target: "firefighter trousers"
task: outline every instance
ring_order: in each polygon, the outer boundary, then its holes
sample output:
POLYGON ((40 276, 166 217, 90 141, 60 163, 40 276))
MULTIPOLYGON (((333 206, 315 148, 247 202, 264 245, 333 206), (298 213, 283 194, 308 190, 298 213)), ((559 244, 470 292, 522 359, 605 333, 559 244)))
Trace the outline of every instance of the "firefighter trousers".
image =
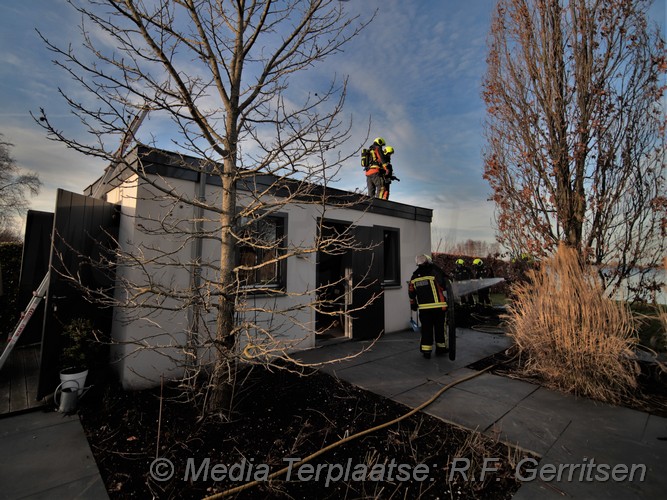
POLYGON ((435 339, 436 350, 443 350, 447 348, 445 333, 445 327, 446 311, 440 308, 435 309, 423 309, 419 310, 419 316, 421 324, 421 340, 420 351, 424 353, 433 351, 433 344, 435 339))

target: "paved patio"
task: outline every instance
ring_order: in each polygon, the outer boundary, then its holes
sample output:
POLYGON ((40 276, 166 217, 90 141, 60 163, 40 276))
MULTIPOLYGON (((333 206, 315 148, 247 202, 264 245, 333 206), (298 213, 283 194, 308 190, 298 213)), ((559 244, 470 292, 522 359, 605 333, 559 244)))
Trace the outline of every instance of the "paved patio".
MULTIPOLYGON (((533 452, 541 457, 538 468, 563 465, 566 471, 575 469, 570 481, 565 473, 560 481, 547 478, 524 482, 514 499, 580 498, 585 499, 610 498, 636 499, 662 498, 667 490, 667 475, 664 470, 667 459, 667 419, 634 410, 604 404, 555 392, 527 382, 485 373, 449 389, 423 411, 445 421, 475 430, 533 452), (643 481, 636 475, 633 481, 616 481, 611 477, 611 467, 640 464, 647 470, 643 481), (596 465, 590 474, 579 474, 589 464, 608 465, 606 480, 603 468, 596 465)), ((435 357, 427 361, 418 353, 418 335, 411 331, 386 335, 365 352, 351 359, 324 365, 320 369, 358 386, 414 408, 430 398, 443 386, 474 372, 465 366, 509 347, 511 341, 503 335, 483 333, 467 329, 457 329, 457 360, 451 361, 446 357, 435 357)), ((326 345, 306 351, 299 356, 303 361, 317 363, 343 358, 370 346, 370 342, 345 342, 326 345)))
MULTIPOLYGON (((538 480, 524 482, 514 498, 519 500, 534 499, 578 498, 583 499, 614 498, 633 499, 662 498, 667 488, 667 476, 664 472, 667 459, 667 419, 634 410, 602 404, 562 394, 525 382, 486 373, 449 389, 423 411, 445 421, 484 433, 533 452, 541 457, 539 467, 579 464, 580 470, 588 464, 606 464, 610 466, 641 464, 646 468, 644 480, 620 481, 595 479, 595 471, 587 476, 575 474, 572 480, 538 480)), ((53 412, 34 411, 0 418, 0 499, 107 498, 106 492, 78 417, 53 412)), ((322 366, 321 370, 368 390, 413 407, 420 405, 448 383, 475 372, 467 365, 507 348, 510 342, 505 336, 458 329, 458 358, 452 362, 446 357, 435 357, 426 361, 418 352, 418 336, 411 331, 385 335, 374 346, 367 342, 332 343, 300 353, 301 360, 318 363, 353 355, 365 347, 369 349, 354 358, 322 366)))

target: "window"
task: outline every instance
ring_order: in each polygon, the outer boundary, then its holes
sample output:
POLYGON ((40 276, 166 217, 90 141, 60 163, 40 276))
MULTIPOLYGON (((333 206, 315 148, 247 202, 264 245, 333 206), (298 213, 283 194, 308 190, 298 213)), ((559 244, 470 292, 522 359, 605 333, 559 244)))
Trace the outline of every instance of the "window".
POLYGON ((400 286, 400 234, 398 229, 383 229, 383 236, 384 261, 383 278, 383 284, 391 286, 400 286))
POLYGON ((286 216, 270 216, 256 220, 243 219, 241 223, 239 233, 242 239, 239 243, 237 263, 240 268, 239 277, 242 287, 249 288, 285 288, 285 261, 279 258, 283 253, 285 237, 286 216))

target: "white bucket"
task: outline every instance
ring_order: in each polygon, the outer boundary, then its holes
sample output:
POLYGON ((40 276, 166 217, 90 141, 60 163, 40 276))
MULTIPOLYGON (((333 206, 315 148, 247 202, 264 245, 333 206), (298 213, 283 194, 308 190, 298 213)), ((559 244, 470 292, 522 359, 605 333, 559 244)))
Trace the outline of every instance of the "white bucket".
POLYGON ((75 372, 71 367, 60 372, 61 389, 78 389, 78 395, 81 396, 84 390, 86 380, 88 373, 87 369, 82 371, 80 370, 75 372))

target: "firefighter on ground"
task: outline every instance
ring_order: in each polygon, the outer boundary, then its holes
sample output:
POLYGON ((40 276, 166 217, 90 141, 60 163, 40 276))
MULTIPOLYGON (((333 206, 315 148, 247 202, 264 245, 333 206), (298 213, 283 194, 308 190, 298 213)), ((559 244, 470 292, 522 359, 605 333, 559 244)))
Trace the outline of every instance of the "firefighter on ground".
POLYGON ((527 274, 527 272, 536 266, 534 260, 529 253, 522 253, 519 257, 512 258, 509 269, 510 279, 513 282, 525 282, 529 281, 527 274))
MULTIPOLYGON (((459 281, 468 280, 472 279, 473 275, 471 269, 465 263, 464 259, 460 258, 455 261, 455 266, 454 270, 453 275, 454 280, 459 281)), ((460 297, 461 303, 463 305, 474 305, 474 299, 472 294, 468 294, 460 297)))
POLYGON ((387 158, 383 150, 383 146, 385 146, 386 142, 382 137, 378 137, 374 141, 372 145, 368 148, 370 155, 369 165, 365 173, 367 182, 368 194, 371 197, 379 196, 383 186, 383 178, 388 162, 387 158))
POLYGON ((387 162, 382 178, 383 183, 379 193, 378 197, 385 200, 388 200, 390 191, 390 185, 393 180, 400 181, 393 173, 393 167, 391 161, 391 157, 394 152, 394 148, 388 145, 384 150, 384 152, 387 162))
POLYGON ((446 279, 444 272, 438 267, 432 263, 431 259, 426 255, 417 255, 415 261, 418 266, 411 278, 408 291, 411 310, 418 311, 421 324, 421 336, 420 351, 426 359, 430 358, 433 350, 433 343, 435 337, 436 355, 441 355, 448 352, 445 334, 445 324, 447 305, 445 297, 446 279))
MULTIPOLYGON (((493 277, 493 274, 490 268, 487 267, 481 259, 477 258, 473 262, 473 275, 475 279, 481 279, 493 277)), ((477 292, 479 305, 491 305, 490 294, 490 288, 485 288, 477 292)))

